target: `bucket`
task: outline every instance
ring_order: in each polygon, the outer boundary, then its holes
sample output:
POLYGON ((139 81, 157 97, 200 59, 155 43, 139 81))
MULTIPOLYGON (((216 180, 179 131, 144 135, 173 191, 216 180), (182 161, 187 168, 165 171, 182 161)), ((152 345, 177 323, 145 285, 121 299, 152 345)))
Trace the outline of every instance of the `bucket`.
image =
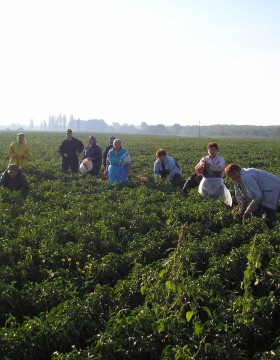
POLYGON ((82 163, 80 165, 79 169, 82 174, 85 175, 90 171, 92 170, 93 166, 92 161, 85 159, 84 159, 82 163))
POLYGON ((123 165, 109 165, 108 170, 108 176, 110 185, 111 185, 115 182, 122 183, 126 182, 127 178, 126 174, 127 170, 127 166, 123 165))

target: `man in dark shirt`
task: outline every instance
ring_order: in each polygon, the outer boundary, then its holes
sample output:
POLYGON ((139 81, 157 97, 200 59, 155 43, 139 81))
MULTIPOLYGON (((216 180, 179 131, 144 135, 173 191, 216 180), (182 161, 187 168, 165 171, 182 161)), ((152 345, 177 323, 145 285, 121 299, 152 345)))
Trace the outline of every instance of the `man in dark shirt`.
POLYGON ((23 192, 25 194, 27 194, 28 190, 28 186, 26 178, 24 174, 19 168, 16 164, 10 164, 7 169, 8 170, 5 170, 0 179, 0 185, 11 190, 15 191, 19 190, 23 192))
POLYGON ((109 150, 113 148, 113 141, 117 138, 113 136, 112 135, 109 139, 109 144, 105 149, 103 156, 103 160, 104 170, 106 169, 106 163, 109 150))
POLYGON ((76 172, 77 174, 79 165, 78 154, 82 153, 84 147, 83 143, 79 140, 73 137, 72 130, 67 128, 66 133, 67 139, 65 139, 62 143, 59 148, 59 152, 62 158, 62 169, 63 171, 67 171, 70 166, 71 171, 76 172))

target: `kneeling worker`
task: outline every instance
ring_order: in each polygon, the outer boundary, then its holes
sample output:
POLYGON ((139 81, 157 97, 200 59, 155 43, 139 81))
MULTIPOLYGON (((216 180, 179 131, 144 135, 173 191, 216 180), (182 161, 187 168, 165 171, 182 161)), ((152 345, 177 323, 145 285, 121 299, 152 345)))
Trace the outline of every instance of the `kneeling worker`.
POLYGON ((280 194, 280 178, 266 171, 253 168, 242 168, 238 165, 232 163, 225 168, 226 175, 230 177, 234 184, 236 197, 240 205, 240 211, 235 216, 236 220, 243 217, 248 218, 252 216, 260 216, 265 215, 269 227, 271 227, 276 220, 276 217, 280 194))
POLYGON ((164 179, 166 178, 170 180, 175 185, 180 185, 182 181, 182 172, 178 164, 175 160, 175 159, 170 156, 166 155, 166 154, 165 150, 161 149, 159 149, 156 153, 157 160, 155 161, 154 166, 154 176, 156 177, 160 177, 164 179))
POLYGON ((6 170, 4 172, 0 178, 0 186, 2 186, 8 189, 15 191, 19 190, 23 192, 25 194, 27 194, 28 190, 28 186, 26 178, 24 174, 16 164, 10 164, 6 170))

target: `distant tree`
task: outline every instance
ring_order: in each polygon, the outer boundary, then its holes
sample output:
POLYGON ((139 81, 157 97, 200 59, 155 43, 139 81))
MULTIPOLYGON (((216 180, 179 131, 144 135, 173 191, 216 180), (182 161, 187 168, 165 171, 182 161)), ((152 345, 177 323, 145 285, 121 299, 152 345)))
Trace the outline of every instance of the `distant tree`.
POLYGON ((114 129, 115 132, 120 132, 121 125, 117 122, 113 122, 112 125, 114 129))
POLYGON ((132 125, 125 123, 124 124, 120 126, 119 131, 125 133, 138 133, 138 131, 135 125, 132 125))
POLYGON ((85 122, 86 131, 103 132, 107 131, 108 130, 108 126, 104 120, 100 119, 93 119, 85 122))
POLYGON ((67 120, 66 116, 64 115, 62 119, 62 130, 66 128, 67 120))
POLYGON ((33 119, 30 119, 30 127, 29 125, 31 131, 32 130, 34 129, 34 124, 33 119))
POLYGON ((145 122, 141 122, 140 127, 141 131, 143 132, 147 132, 149 129, 149 125, 145 122))
POLYGON ((180 124, 177 123, 172 126, 166 127, 166 131, 171 134, 179 134, 181 133, 183 128, 182 127, 180 124))
POLYGON ((154 126, 149 126, 149 130, 151 133, 158 134, 166 134, 166 129, 164 125, 163 124, 159 124, 154 126))
POLYGON ((62 130, 62 116, 63 115, 59 114, 57 120, 57 130, 62 130))
POLYGON ((50 116, 49 115, 48 124, 48 128, 51 132, 51 130, 55 130, 54 125, 54 115, 50 116))

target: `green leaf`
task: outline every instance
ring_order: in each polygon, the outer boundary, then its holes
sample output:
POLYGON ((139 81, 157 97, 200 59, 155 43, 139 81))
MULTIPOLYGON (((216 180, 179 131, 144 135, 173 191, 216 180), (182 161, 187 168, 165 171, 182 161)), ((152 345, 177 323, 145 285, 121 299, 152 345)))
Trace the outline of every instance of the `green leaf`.
POLYGON ((161 271, 159 274, 160 279, 161 278, 168 272, 166 269, 164 269, 162 270, 161 271))
POLYGON ((200 322, 196 322, 194 326, 195 334, 198 338, 200 338, 203 332, 204 328, 204 327, 200 322))
POLYGON ((146 286, 144 284, 142 287, 141 285, 140 291, 142 295, 145 295, 146 290, 146 286))
POLYGON ((193 311, 188 311, 186 314, 186 318, 189 323, 192 318, 193 316, 193 311))
POLYGON ((208 307, 205 306, 201 308, 204 309, 208 315, 209 317, 213 317, 212 316, 210 309, 208 307))

